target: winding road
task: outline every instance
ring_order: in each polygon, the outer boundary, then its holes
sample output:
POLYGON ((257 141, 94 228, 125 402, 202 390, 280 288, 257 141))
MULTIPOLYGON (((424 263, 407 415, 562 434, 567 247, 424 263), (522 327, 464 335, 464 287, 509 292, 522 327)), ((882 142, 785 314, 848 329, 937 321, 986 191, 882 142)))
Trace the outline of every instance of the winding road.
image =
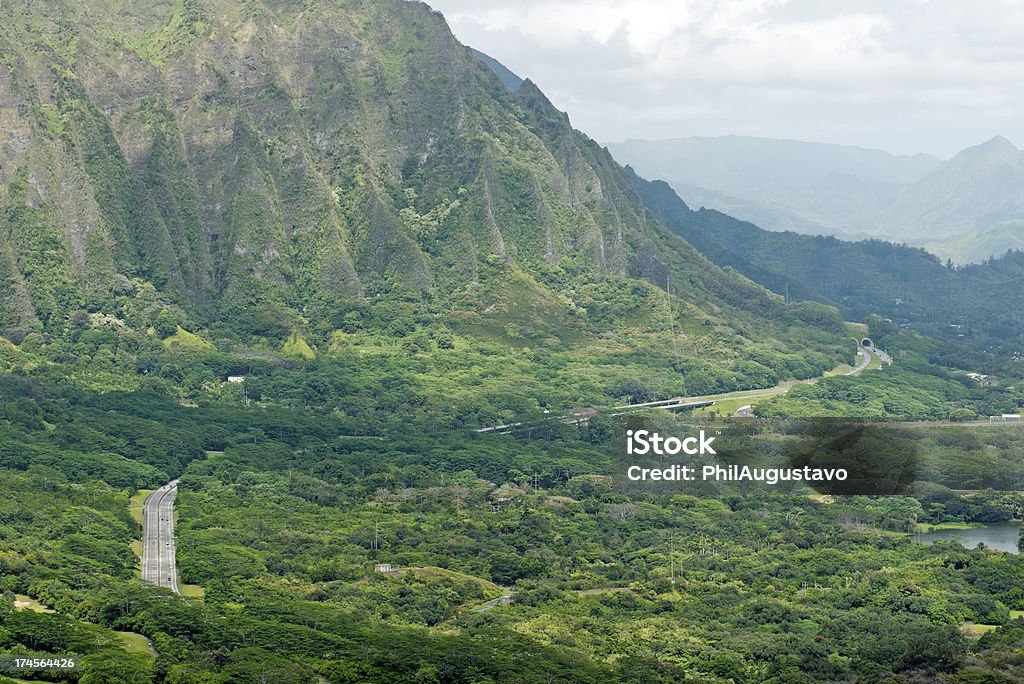
POLYGON ((858 362, 854 368, 844 374, 848 376, 856 375, 862 372, 868 368, 872 360, 872 356, 878 356, 880 367, 891 365, 892 361, 891 357, 885 352, 873 346, 866 347, 858 346, 858 362))
POLYGON ((179 593, 175 555, 174 528, 174 501, 176 496, 178 480, 173 480, 151 493, 143 502, 142 576, 143 580, 157 586, 169 588, 175 593, 179 593))
MULTIPOLYGON (((725 401, 762 399, 768 397, 784 395, 796 384, 815 384, 820 378, 816 377, 808 380, 785 382, 774 387, 755 390, 743 390, 718 394, 687 397, 680 396, 667 399, 621 405, 599 410, 592 410, 592 413, 613 411, 612 415, 622 415, 622 413, 639 409, 663 409, 671 411, 709 407, 725 401)), ((838 368, 828 375, 842 374, 848 376, 858 375, 871 368, 872 360, 877 357, 879 369, 892 365, 892 358, 884 351, 874 346, 863 346, 858 338, 854 338, 858 348, 856 364, 848 370, 842 371, 838 368)), ((475 432, 484 433, 503 434, 518 429, 526 429, 537 423, 514 422, 480 428, 475 432)), ((559 420, 573 424, 586 421, 588 416, 576 413, 567 415, 554 414, 544 420, 559 420)), ((735 415, 741 417, 753 417, 753 402, 737 408, 735 415)))
MULTIPOLYGON (((786 394, 795 384, 813 384, 820 378, 814 378, 806 381, 784 383, 772 388, 757 390, 745 390, 709 395, 689 397, 676 397, 671 399, 613 407, 616 410, 646 408, 665 408, 672 410, 683 408, 697 408, 713 405, 721 401, 741 399, 757 399, 786 394)), ((844 374, 848 376, 858 375, 868 369, 874 357, 879 358, 879 367, 884 367, 893 363, 887 353, 873 346, 863 347, 858 344, 857 361, 856 365, 844 374)), ((744 405, 737 410, 737 416, 752 416, 752 405, 744 405)))

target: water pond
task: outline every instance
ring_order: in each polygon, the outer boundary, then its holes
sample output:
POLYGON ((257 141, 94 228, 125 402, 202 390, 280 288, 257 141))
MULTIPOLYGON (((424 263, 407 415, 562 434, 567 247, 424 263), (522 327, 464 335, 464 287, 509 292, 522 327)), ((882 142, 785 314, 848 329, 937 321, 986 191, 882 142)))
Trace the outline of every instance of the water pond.
POLYGON ((986 547, 1014 554, 1020 553, 1017 544, 1022 522, 1000 522, 967 529, 941 529, 926 533, 916 533, 911 537, 916 541, 929 544, 939 541, 954 541, 967 548, 973 548, 979 543, 983 543, 986 547))

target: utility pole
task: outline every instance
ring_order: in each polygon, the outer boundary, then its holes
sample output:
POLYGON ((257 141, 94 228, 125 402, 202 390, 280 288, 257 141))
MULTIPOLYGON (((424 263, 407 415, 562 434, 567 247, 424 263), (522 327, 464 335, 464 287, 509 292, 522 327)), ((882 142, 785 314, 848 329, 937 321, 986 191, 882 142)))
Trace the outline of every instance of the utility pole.
MULTIPOLYGON (((679 365, 679 356, 676 336, 674 330, 674 321, 671 298, 671 273, 666 274, 666 283, 667 303, 670 333, 674 357, 677 369, 679 365)), ((681 392, 684 397, 686 393, 685 386, 685 377, 681 375, 681 392)))
POLYGON ((670 579, 672 584, 675 585, 674 572, 674 529, 670 536, 670 579))

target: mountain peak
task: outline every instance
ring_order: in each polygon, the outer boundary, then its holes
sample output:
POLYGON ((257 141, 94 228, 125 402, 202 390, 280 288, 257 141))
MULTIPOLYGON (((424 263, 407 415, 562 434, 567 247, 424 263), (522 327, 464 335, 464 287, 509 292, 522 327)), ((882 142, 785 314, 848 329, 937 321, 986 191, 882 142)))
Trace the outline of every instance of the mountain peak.
MULTIPOLYGON (((425 292, 447 302, 463 290, 487 298, 512 282, 523 283, 547 311, 561 311, 563 284, 542 282, 564 256, 580 264, 578 282, 608 275, 665 284, 670 273, 707 273, 711 264, 649 219, 625 174, 527 79, 510 95, 426 5, 398 0, 323 2, 303 20, 260 9, 281 3, 248 3, 261 12, 258 24, 226 0, 184 3, 218 9, 182 28, 178 11, 154 4, 132 29, 145 38, 125 48, 116 33, 96 24, 99 0, 84 0, 97 11, 69 19, 90 58, 70 61, 56 50, 36 50, 34 38, 10 41, 11 10, 0 4, 7 69, 0 77, 0 128, 25 144, 0 146, 0 192, 5 223, 0 231, 0 334, 9 339, 38 330, 61 336, 77 311, 121 312, 132 305, 172 322, 221 325, 237 336, 283 345, 293 330, 332 331, 350 307, 417 299, 425 292), (37 101, 59 103, 45 106, 47 126, 34 116, 37 101), (76 111, 75 126, 59 124, 62 111, 76 111)), ((718 272, 715 284, 692 287, 710 306, 762 298, 761 307, 778 303, 750 284, 718 272)), ((457 303, 475 315, 482 298, 457 303)), ((136 326, 145 331, 153 321, 141 313, 136 326)))
POLYGON ((1001 135, 997 135, 982 145, 991 146, 1011 147, 1014 149, 1018 149, 1010 140, 1005 137, 1001 135))
POLYGON ((996 135, 987 141, 967 149, 965 151, 974 149, 978 150, 982 150, 986 152, 1010 152, 1015 153, 1020 151, 1015 144, 1005 137, 1000 135, 996 135))
POLYGON ((1021 150, 1005 137, 997 135, 985 142, 966 148, 954 156, 947 164, 960 165, 965 163, 969 164, 997 162, 1001 160, 1007 161, 1015 159, 1021 154, 1021 150))

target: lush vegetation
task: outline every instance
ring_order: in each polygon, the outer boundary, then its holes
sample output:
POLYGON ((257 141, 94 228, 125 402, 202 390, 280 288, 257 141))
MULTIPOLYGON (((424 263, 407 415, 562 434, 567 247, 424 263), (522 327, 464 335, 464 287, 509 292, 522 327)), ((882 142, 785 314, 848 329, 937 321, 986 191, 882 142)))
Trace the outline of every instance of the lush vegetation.
MULTIPOLYGON (((706 360, 718 352, 791 332, 790 350, 800 321, 786 320, 781 300, 743 277, 724 271, 654 220, 633 191, 628 176, 601 147, 573 128, 532 83, 509 93, 488 66, 455 40, 440 16, 421 4, 392 0, 297 5, 217 0, 133 4, 123 17, 103 0, 91 0, 72 9, 41 4, 23 12, 0 6, 0 39, 14 112, 4 126, 23 143, 0 151, 5 173, 0 193, 0 335, 18 344, 31 335, 62 339, 99 326, 119 335, 152 332, 169 347, 200 351, 228 340, 306 360, 326 347, 331 334, 383 326, 400 335, 420 331, 446 342, 460 332, 519 342, 544 353, 590 334, 615 334, 621 326, 664 328, 669 307, 683 318, 676 331, 688 336, 694 325, 720 326, 720 340, 700 355, 706 360), (179 86, 195 94, 176 98, 179 86)), ((809 320, 804 343, 813 353, 830 344, 809 320)), ((811 357, 811 367, 833 360, 811 357)))
POLYGON ((1024 404, 1024 385, 1012 384, 999 391, 981 387, 968 376, 938 367, 904 360, 883 372, 868 372, 855 377, 828 377, 814 384, 798 384, 783 397, 757 403, 755 410, 760 416, 827 417, 855 417, 879 419, 934 420, 952 420, 961 421, 986 419, 990 416, 1018 412, 1024 404))
MULTIPOLYGON (((8 652, 77 650, 111 666, 84 669, 80 681, 246 681, 271 671, 277 681, 609 681, 822 681, 912 679, 947 672, 954 682, 1014 672, 1009 649, 1019 625, 1011 611, 1024 610, 1024 564, 1019 557, 945 545, 921 546, 901 533, 921 524, 992 522, 1021 516, 1024 497, 979 490, 1024 488, 1024 436, 1012 428, 908 430, 923 460, 912 496, 815 498, 794 490, 786 494, 733 489, 700 498, 681 490, 630 493, 620 487, 615 458, 620 427, 600 416, 584 426, 542 423, 518 436, 482 435, 469 431, 397 429, 385 439, 343 438, 348 418, 313 407, 271 410, 228 403, 195 409, 159 391, 102 394, 10 376, 3 384, 3 500, 0 551, 4 591, 31 596, 59 611, 54 615, 7 609, 0 634, 8 652), (180 475, 178 543, 182 581, 203 586, 205 598, 188 600, 140 586, 129 544, 140 532, 129 514, 129 494, 180 475), (130 653, 111 630, 139 632, 153 641, 156 659, 130 653), (991 635, 976 641, 963 636, 968 624, 996 625, 991 635), (373 573, 374 562, 392 563, 399 573, 373 573), (58 634, 44 645, 28 635, 58 634), (511 606, 491 603, 511 591, 511 606), (967 497, 947 487, 979 489, 967 497)), ((768 425, 760 438, 741 425, 722 438, 742 445, 771 444, 779 430, 768 425)), ((667 429, 683 430, 687 417, 651 417, 667 429)))
POLYGON ((867 331, 898 358, 894 369, 802 385, 756 409, 765 419, 711 427, 706 416, 637 414, 620 406, 671 397, 768 388, 816 378, 853 361, 854 345, 833 298, 773 295, 771 273, 721 267, 661 225, 638 197, 627 174, 527 81, 513 92, 452 36, 437 13, 407 1, 129 3, 0 5, 0 53, 7 96, 0 210, 0 654, 81 652, 85 668, 54 677, 86 684, 264 682, 819 682, 1004 681, 1017 675, 1024 560, 979 549, 915 544, 904 532, 922 524, 966 524, 1021 518, 1021 496, 983 490, 1024 488, 1020 437, 1009 431, 905 434, 921 458, 917 483, 897 497, 823 496, 797 488, 695 492, 620 487, 622 421, 646 420, 672 430, 721 429, 725 449, 774 463, 786 455, 787 419, 827 415, 959 420, 1020 405, 1019 375, 1006 359, 973 347, 973 357, 875 318, 867 331), (131 501, 179 477, 177 551, 182 582, 202 588, 182 597, 140 583, 135 553, 141 531, 131 501), (996 367, 1002 383, 992 389, 966 375, 996 367), (965 636, 971 623, 992 628, 980 641, 965 636), (512 435, 477 431, 510 424, 512 435))
POLYGON ((487 426, 548 411, 564 412, 580 406, 608 406, 671 396, 766 387, 788 379, 813 378, 852 357, 853 346, 836 331, 843 329, 833 310, 808 304, 785 311, 787 322, 728 322, 688 309, 667 311, 664 293, 648 285, 603 283, 590 286, 585 304, 607 319, 618 318, 595 329, 582 322, 562 340, 523 324, 478 321, 452 322, 439 314, 413 305, 352 305, 337 323, 342 327, 319 336, 293 337, 277 352, 267 341, 244 344, 226 337, 209 341, 173 324, 164 331, 134 332, 101 315, 76 314, 64 339, 31 334, 18 346, 0 339, 0 368, 23 376, 98 391, 144 389, 175 394, 184 402, 200 405, 249 403, 265 407, 315 407, 335 410, 353 435, 364 429, 376 434, 415 419, 439 427, 487 426), (244 376, 245 383, 225 383, 228 376, 244 376))

